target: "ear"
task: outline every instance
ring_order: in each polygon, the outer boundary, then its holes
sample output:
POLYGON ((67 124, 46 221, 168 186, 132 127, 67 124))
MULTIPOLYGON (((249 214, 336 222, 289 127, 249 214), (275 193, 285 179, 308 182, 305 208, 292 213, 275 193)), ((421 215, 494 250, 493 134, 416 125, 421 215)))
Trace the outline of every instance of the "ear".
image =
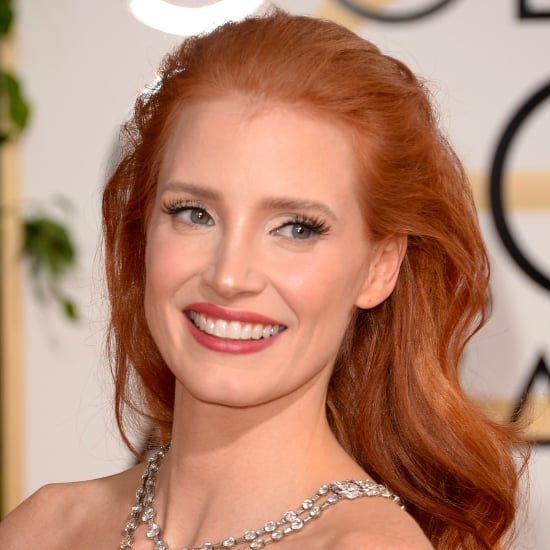
POLYGON ((355 303, 356 306, 362 309, 367 309, 375 307, 385 300, 392 292, 396 284, 401 264, 407 249, 407 236, 404 234, 395 234, 387 237, 376 243, 367 271, 363 287, 355 303))

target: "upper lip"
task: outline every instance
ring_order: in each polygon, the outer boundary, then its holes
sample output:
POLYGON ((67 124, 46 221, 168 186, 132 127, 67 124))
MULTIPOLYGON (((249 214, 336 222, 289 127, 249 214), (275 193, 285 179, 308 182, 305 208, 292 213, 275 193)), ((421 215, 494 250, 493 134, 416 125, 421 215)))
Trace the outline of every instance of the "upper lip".
POLYGON ((229 321, 237 321, 243 323, 253 323, 267 325, 282 325, 282 323, 268 317, 255 312, 240 310, 229 310, 213 304, 204 302, 199 302, 188 305, 184 309, 184 311, 194 311, 215 319, 221 319, 229 321))

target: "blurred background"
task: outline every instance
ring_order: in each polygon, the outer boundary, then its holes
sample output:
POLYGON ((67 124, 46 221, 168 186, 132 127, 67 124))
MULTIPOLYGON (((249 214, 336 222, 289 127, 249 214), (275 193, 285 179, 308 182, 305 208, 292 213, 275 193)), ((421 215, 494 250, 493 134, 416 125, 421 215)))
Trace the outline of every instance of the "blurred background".
MULTIPOLYGON (((14 12, 11 32, 0 48, 2 67, 15 73, 31 109, 27 126, 18 138, 0 142, 2 246, 2 339, 2 510, 4 514, 44 483, 90 478, 111 474, 130 464, 132 458, 120 442, 112 414, 112 392, 103 341, 107 319, 101 263, 99 217, 101 189, 112 162, 118 127, 130 110, 137 94, 152 80, 162 55, 182 39, 177 33, 196 32, 219 21, 211 8, 232 8, 231 18, 262 9, 262 2, 130 0, 19 0, 11 2, 14 12), (71 236, 74 252, 62 236, 54 243, 52 279, 38 273, 36 263, 43 241, 29 241, 32 231, 52 227, 39 224, 42 219, 71 236), (159 16, 167 12, 167 23, 159 16), (27 254, 20 255, 25 242, 27 254)), ((334 19, 376 43, 382 50, 404 61, 428 81, 445 127, 472 180, 482 227, 493 265, 493 319, 466 350, 463 378, 469 393, 490 414, 503 420, 529 415, 533 422, 525 436, 534 444, 525 516, 515 548, 541 550, 550 547, 550 258, 550 0, 286 0, 272 3, 290 11, 334 19)), ((3 76, 1 101, 14 90, 3 76)))

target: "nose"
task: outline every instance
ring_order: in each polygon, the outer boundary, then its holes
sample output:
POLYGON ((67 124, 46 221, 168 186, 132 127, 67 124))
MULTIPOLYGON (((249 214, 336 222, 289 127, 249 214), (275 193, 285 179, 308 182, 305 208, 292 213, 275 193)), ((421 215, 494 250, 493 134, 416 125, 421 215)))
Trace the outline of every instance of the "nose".
POLYGON ((240 296, 260 293, 265 288, 265 279, 261 269, 261 259, 252 238, 240 231, 222 236, 214 252, 210 262, 204 270, 202 279, 209 292, 213 292, 220 298, 228 301, 240 296))

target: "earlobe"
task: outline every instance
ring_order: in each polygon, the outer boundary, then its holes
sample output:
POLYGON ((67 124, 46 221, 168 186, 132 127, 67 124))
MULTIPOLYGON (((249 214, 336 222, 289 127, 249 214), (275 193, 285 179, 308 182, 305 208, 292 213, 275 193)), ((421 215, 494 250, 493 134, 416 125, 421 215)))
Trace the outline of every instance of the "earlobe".
POLYGON ((404 233, 387 237, 379 242, 368 267, 366 276, 363 287, 355 303, 358 308, 365 309, 373 308, 383 302, 392 292, 396 284, 402 261, 406 252, 407 246, 407 237, 404 233))

